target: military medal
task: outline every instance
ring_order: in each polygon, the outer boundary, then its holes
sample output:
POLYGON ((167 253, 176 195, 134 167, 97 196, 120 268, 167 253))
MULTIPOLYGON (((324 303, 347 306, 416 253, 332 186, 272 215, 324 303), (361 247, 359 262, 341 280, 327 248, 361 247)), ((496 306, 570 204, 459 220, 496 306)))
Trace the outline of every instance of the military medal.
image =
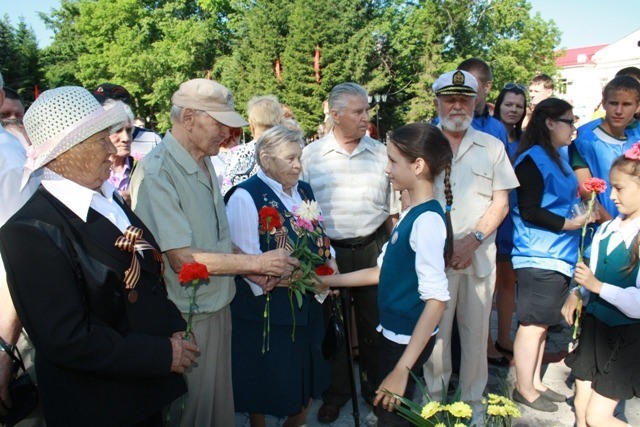
POLYGON ((128 295, 128 299, 129 303, 133 304, 136 303, 136 302, 138 298, 138 294, 136 290, 135 289, 131 289, 128 295))

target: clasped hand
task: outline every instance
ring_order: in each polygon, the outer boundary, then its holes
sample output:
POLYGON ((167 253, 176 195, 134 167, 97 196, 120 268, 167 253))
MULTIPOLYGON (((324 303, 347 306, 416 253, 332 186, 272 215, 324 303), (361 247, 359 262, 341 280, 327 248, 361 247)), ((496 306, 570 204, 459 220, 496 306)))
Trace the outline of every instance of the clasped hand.
POLYGON ((171 372, 182 374, 187 369, 193 365, 199 355, 199 348, 193 335, 190 335, 189 340, 183 340, 184 332, 175 332, 170 339, 172 347, 172 355, 171 372))

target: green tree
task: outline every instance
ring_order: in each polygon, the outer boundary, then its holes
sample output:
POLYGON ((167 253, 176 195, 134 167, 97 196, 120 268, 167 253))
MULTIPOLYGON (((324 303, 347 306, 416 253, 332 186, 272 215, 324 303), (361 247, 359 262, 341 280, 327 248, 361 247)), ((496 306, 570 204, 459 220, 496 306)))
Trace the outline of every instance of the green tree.
POLYGON ((6 87, 10 87, 19 93, 27 106, 33 102, 34 98, 34 87, 39 84, 42 79, 39 63, 39 50, 37 46, 36 38, 32 28, 25 23, 22 18, 14 28, 10 22, 8 16, 5 15, 4 19, 0 20, 0 41, 2 60, 0 67, 6 87))
POLYGON ((181 82, 191 78, 206 76, 217 56, 228 53, 228 34, 225 15, 229 4, 223 1, 171 0, 66 0, 49 22, 58 29, 51 47, 48 73, 59 69, 70 72, 62 75, 68 81, 75 81, 90 89, 105 81, 124 85, 134 96, 134 108, 139 114, 157 119, 158 128, 163 131, 169 127, 168 115, 171 96, 181 82))

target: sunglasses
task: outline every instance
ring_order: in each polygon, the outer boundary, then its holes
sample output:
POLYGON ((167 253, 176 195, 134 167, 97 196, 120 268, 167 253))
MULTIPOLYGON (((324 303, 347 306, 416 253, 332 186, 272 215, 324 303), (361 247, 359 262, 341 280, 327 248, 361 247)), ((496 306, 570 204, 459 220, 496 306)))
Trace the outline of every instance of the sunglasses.
POLYGON ((503 90, 507 90, 518 89, 526 93, 528 89, 527 88, 526 86, 521 84, 515 83, 507 83, 503 86, 503 90))
POLYGON ((556 119, 552 119, 556 121, 565 123, 571 126, 574 126, 575 122, 575 120, 570 119, 558 118, 556 119))

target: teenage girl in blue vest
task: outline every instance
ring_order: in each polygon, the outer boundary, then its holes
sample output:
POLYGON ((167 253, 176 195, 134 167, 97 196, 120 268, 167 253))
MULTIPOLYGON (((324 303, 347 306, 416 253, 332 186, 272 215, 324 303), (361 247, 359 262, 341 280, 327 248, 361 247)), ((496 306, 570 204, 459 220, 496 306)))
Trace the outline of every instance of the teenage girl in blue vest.
MULTIPOLYGON (((624 422, 614 417, 614 411, 620 400, 640 397, 640 368, 638 364, 638 355, 640 351, 640 283, 638 256, 639 251, 640 205, 640 141, 613 162, 609 176, 611 187, 611 199, 620 213, 616 218, 601 225, 593 238, 590 262, 591 268, 583 263, 577 264, 574 279, 590 292, 577 348, 566 359, 566 364, 571 367, 576 380, 575 410, 577 427, 618 426, 629 426, 624 422)), ((574 290, 567 299, 562 311, 568 323, 573 323, 574 313, 578 299, 574 290)))
POLYGON ((393 412, 393 403, 400 403, 382 390, 388 390, 397 394, 412 397, 416 385, 410 380, 409 368, 417 375, 433 350, 438 325, 445 308, 445 301, 449 300, 448 284, 445 272, 445 260, 450 256, 452 234, 449 214, 444 213, 441 205, 435 198, 433 182, 435 176, 444 173, 446 206, 452 206, 452 197, 449 182, 452 154, 448 140, 437 127, 426 123, 415 123, 399 128, 390 134, 388 142, 388 163, 385 171, 389 176, 395 190, 409 192, 410 206, 402 214, 388 241, 383 248, 376 267, 324 278, 325 285, 340 287, 364 286, 379 283, 378 295, 379 331, 381 335, 377 379, 378 387, 374 404, 378 409, 378 426, 405 426, 410 424, 393 412))

